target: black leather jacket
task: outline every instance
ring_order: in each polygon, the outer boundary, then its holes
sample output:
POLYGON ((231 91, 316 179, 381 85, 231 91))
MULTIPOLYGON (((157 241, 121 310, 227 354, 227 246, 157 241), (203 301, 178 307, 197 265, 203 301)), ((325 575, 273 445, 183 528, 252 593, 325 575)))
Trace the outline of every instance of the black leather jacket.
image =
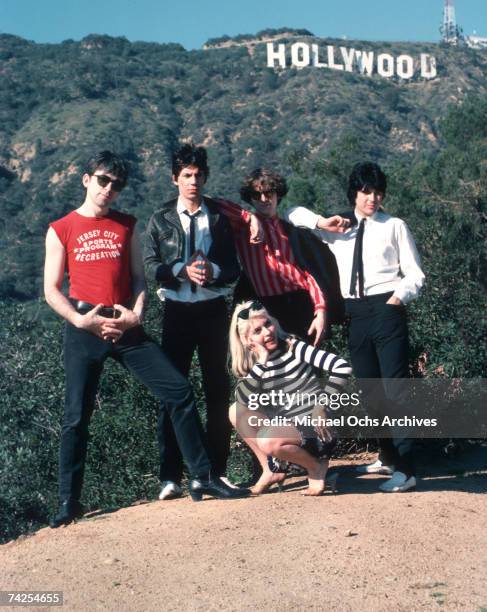
MULTIPOLYGON (((153 214, 149 221, 145 234, 143 249, 145 269, 148 279, 157 281, 162 287, 176 290, 182 282, 172 274, 172 268, 175 263, 183 261, 183 257, 185 242, 185 235, 177 211, 177 198, 164 204, 162 208, 153 214)), ((210 198, 203 198, 209 212, 209 222, 212 244, 207 256, 210 261, 220 267, 220 275, 209 286, 225 286, 235 281, 238 277, 240 269, 236 254, 232 231, 229 223, 225 216, 221 214, 218 207, 210 198)))

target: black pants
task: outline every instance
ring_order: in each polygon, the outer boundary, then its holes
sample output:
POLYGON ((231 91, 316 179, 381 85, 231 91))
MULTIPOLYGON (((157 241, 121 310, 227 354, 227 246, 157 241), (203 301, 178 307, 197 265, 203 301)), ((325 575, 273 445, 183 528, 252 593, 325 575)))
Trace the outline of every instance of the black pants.
MULTIPOLYGON (((368 386, 364 390, 370 412, 383 416, 392 412, 401 412, 401 404, 405 402, 404 386, 397 379, 408 379, 408 334, 405 307, 386 304, 392 292, 359 299, 346 299, 346 309, 351 318, 349 333, 349 347, 352 366, 355 376, 359 379, 369 379, 362 382, 368 386), (381 384, 374 384, 370 379, 384 379, 381 384)), ((408 477, 415 474, 412 450, 413 440, 409 438, 379 438, 380 452, 379 458, 385 465, 394 465, 396 470, 405 473, 408 477)))
POLYGON ((251 283, 246 276, 242 274, 235 290, 234 297, 234 306, 241 302, 254 299, 259 300, 268 311, 270 315, 277 319, 281 326, 286 332, 296 335, 304 340, 308 340, 307 331, 313 320, 314 314, 314 306, 308 293, 304 290, 299 290, 279 295, 271 296, 257 296, 257 295, 251 283))
POLYGON ((64 356, 66 379, 66 394, 60 453, 59 484, 61 501, 69 499, 80 500, 88 438, 88 427, 94 407, 95 398, 104 362, 109 357, 114 358, 125 367, 152 392, 159 402, 159 410, 171 418, 178 441, 191 474, 195 476, 207 476, 210 470, 210 463, 204 443, 204 436, 191 389, 187 381, 172 365, 160 347, 146 336, 141 327, 134 328, 125 332, 120 341, 114 343, 102 339, 86 331, 78 329, 68 323, 65 331, 64 356))
MULTIPOLYGON (((188 377, 195 349, 198 354, 207 409, 207 429, 208 450, 214 473, 220 476, 225 474, 230 448, 231 424, 228 417, 230 394, 230 386, 227 361, 228 351, 228 333, 229 325, 227 308, 223 297, 210 300, 190 303, 167 300, 165 306, 162 336, 162 346, 172 363, 184 377, 188 377)), ((180 482, 183 468, 181 454, 169 413, 161 411, 159 417, 158 430, 161 469, 159 479, 180 482)))
POLYGON ((313 320, 314 314, 314 307, 308 292, 301 290, 280 295, 261 297, 259 299, 271 315, 277 319, 283 329, 290 334, 294 334, 306 341, 308 340, 307 331, 313 320))

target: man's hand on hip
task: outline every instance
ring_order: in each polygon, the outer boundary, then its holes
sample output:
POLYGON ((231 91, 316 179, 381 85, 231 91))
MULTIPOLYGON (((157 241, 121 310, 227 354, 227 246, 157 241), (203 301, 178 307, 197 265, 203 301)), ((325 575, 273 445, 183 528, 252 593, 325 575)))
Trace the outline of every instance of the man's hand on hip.
POLYGON ((394 296, 391 296, 387 301, 386 303, 392 305, 398 306, 402 305, 402 303, 400 299, 394 296))

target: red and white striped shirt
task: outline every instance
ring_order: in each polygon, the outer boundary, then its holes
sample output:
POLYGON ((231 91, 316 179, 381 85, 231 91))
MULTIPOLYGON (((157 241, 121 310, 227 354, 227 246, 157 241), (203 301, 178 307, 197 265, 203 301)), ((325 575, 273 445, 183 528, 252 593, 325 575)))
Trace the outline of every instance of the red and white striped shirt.
POLYGON ((325 298, 318 284, 311 274, 297 266, 295 257, 290 246, 288 238, 278 216, 270 218, 258 215, 263 227, 264 239, 260 244, 250 244, 249 239, 250 232, 249 227, 250 213, 233 202, 218 199, 215 200, 229 220, 234 232, 236 246, 242 265, 256 292, 260 296, 269 296, 280 295, 299 290, 306 290, 309 294, 316 311, 325 309, 325 298))

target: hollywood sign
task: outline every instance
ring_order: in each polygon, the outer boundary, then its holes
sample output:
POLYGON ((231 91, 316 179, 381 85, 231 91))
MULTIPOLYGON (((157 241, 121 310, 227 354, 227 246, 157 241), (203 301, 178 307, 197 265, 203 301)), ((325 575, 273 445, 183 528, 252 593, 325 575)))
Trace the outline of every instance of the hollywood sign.
POLYGON ((404 54, 397 56, 387 53, 377 53, 350 48, 327 45, 326 48, 320 47, 316 44, 297 42, 289 46, 282 43, 276 45, 270 41, 267 45, 267 66, 271 68, 285 68, 291 66, 302 68, 309 66, 347 72, 357 71, 362 74, 370 76, 375 73, 386 78, 398 77, 405 80, 413 78, 418 71, 422 78, 431 79, 437 77, 436 61, 435 57, 428 54, 422 53, 416 61, 412 56, 404 54))

